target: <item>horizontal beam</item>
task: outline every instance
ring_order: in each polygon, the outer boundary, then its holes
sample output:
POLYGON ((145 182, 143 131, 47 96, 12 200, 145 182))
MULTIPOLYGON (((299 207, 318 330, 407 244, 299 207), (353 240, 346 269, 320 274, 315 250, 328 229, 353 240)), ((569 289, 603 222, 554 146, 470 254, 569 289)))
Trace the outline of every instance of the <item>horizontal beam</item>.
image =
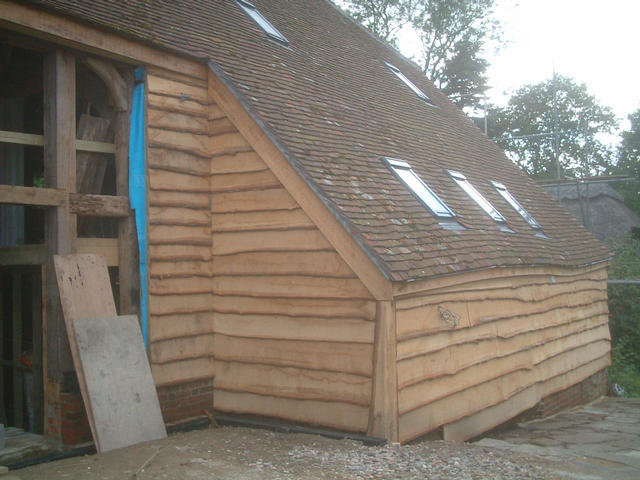
POLYGON ((58 189, 44 188, 27 187, 11 185, 0 185, 0 204, 26 205, 39 206, 60 206, 65 202, 66 192, 58 189))
POLYGON ((69 193, 69 200, 71 213, 79 215, 107 217, 128 217, 131 211, 129 207, 129 202, 128 197, 123 196, 101 195, 74 193, 69 193))
MULTIPOLYGON (((43 135, 32 134, 10 131, 4 131, 0 130, 0 142, 17 144, 31 146, 43 146, 43 135)), ((76 150, 82 151, 113 154, 115 152, 115 147, 114 143, 91 141, 76 139, 76 150)))
MULTIPOLYGON (((45 263, 46 256, 45 246, 42 244, 35 244, 33 245, 22 245, 7 247, 0 247, 0 265, 5 266, 41 265, 45 263)), ((95 253, 104 255, 108 266, 118 266, 118 240, 114 238, 77 238, 77 253, 95 253)))

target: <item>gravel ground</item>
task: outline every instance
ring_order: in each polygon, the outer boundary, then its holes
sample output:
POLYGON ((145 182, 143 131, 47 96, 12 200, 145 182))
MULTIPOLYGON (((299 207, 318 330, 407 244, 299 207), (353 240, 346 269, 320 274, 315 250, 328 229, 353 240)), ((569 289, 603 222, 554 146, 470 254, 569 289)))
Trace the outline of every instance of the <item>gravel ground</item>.
POLYGON ((151 442, 104 454, 74 458, 27 468, 15 472, 22 480, 91 479, 110 480, 135 478, 140 479, 200 479, 204 480, 321 479, 361 480, 368 479, 457 479, 500 479, 504 480, 577 478, 555 474, 553 463, 546 459, 469 444, 458 444, 440 441, 428 441, 402 446, 395 444, 378 447, 366 446, 359 442, 350 440, 333 440, 313 435, 276 433, 263 430, 223 427, 172 435, 168 439, 151 442))

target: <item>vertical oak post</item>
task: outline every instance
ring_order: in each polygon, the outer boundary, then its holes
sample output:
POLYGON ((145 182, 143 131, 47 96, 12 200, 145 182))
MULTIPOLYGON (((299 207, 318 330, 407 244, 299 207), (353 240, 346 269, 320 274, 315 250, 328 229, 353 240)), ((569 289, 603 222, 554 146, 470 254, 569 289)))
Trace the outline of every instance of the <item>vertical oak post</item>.
POLYGON ((376 323, 375 327, 372 390, 368 431, 368 435, 385 438, 390 442, 398 442, 398 393, 396 348, 397 342, 395 314, 395 304, 391 301, 377 301, 376 306, 376 323))
MULTIPOLYGON (((75 58, 71 53, 57 49, 45 55, 44 66, 44 175, 47 186, 64 190, 68 192, 75 192, 76 184, 76 111, 75 58)), ((68 195, 63 204, 46 210, 45 220, 46 261, 44 270, 46 295, 45 301, 44 340, 44 352, 47 368, 46 375, 45 396, 48 407, 59 403, 59 392, 63 377, 63 372, 73 370, 73 366, 61 308, 52 255, 74 253, 76 248, 76 215, 70 213, 68 195)), ((59 425, 53 426, 46 422, 47 435, 60 437, 59 425)))

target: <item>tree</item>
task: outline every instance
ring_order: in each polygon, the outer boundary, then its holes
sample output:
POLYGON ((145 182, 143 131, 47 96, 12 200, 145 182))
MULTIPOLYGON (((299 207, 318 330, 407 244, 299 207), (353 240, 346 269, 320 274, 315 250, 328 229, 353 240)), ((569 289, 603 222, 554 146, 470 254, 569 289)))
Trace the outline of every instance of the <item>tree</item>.
POLYGON ((618 152, 618 159, 617 164, 612 171, 616 174, 620 174, 635 178, 635 181, 619 184, 615 187, 624 197, 626 205, 640 215, 640 108, 628 116, 631 126, 629 130, 623 131, 621 135, 622 139, 618 152))
POLYGON ((596 98, 588 93, 586 85, 577 83, 572 79, 562 76, 537 84, 524 86, 517 90, 504 108, 494 106, 489 109, 489 134, 519 166, 536 178, 557 178, 556 152, 559 157, 561 174, 578 177, 608 173, 614 162, 613 149, 600 138, 605 134, 611 134, 617 126, 616 119, 610 108, 598 104, 596 98))
POLYGON ((398 33, 403 26, 410 25, 420 42, 420 53, 414 59, 430 79, 460 107, 479 105, 482 95, 487 88, 486 70, 489 64, 483 57, 486 46, 489 41, 499 39, 499 23, 492 18, 495 0, 336 0, 339 4, 344 5, 352 16, 384 41, 394 46, 398 45, 398 33))

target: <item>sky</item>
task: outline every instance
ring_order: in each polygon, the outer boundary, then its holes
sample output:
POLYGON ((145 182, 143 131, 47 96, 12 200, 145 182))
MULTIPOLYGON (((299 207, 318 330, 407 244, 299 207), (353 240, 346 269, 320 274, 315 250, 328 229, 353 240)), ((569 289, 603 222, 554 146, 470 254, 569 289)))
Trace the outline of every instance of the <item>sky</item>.
MULTIPOLYGON (((505 44, 497 53, 491 52, 486 56, 491 65, 488 71, 489 85, 488 102, 504 105, 515 91, 523 85, 542 82, 552 77, 554 70, 559 74, 570 77, 579 83, 585 83, 589 92, 596 97, 601 105, 610 106, 622 122, 621 127, 627 128, 626 115, 640 108, 640 0, 497 0, 495 15, 502 25, 505 44)), ((410 57, 415 50, 415 37, 407 34, 400 37, 400 49, 410 57)))
POLYGON ((587 85, 588 91, 595 96, 602 105, 611 107, 616 115, 622 119, 640 107, 640 56, 638 52, 640 45, 640 0, 497 0, 496 16, 503 24, 504 38, 508 43, 497 54, 488 56, 491 66, 488 71, 489 83, 492 88, 488 93, 490 101, 503 104, 520 85, 543 81, 552 77, 553 71, 587 85))

